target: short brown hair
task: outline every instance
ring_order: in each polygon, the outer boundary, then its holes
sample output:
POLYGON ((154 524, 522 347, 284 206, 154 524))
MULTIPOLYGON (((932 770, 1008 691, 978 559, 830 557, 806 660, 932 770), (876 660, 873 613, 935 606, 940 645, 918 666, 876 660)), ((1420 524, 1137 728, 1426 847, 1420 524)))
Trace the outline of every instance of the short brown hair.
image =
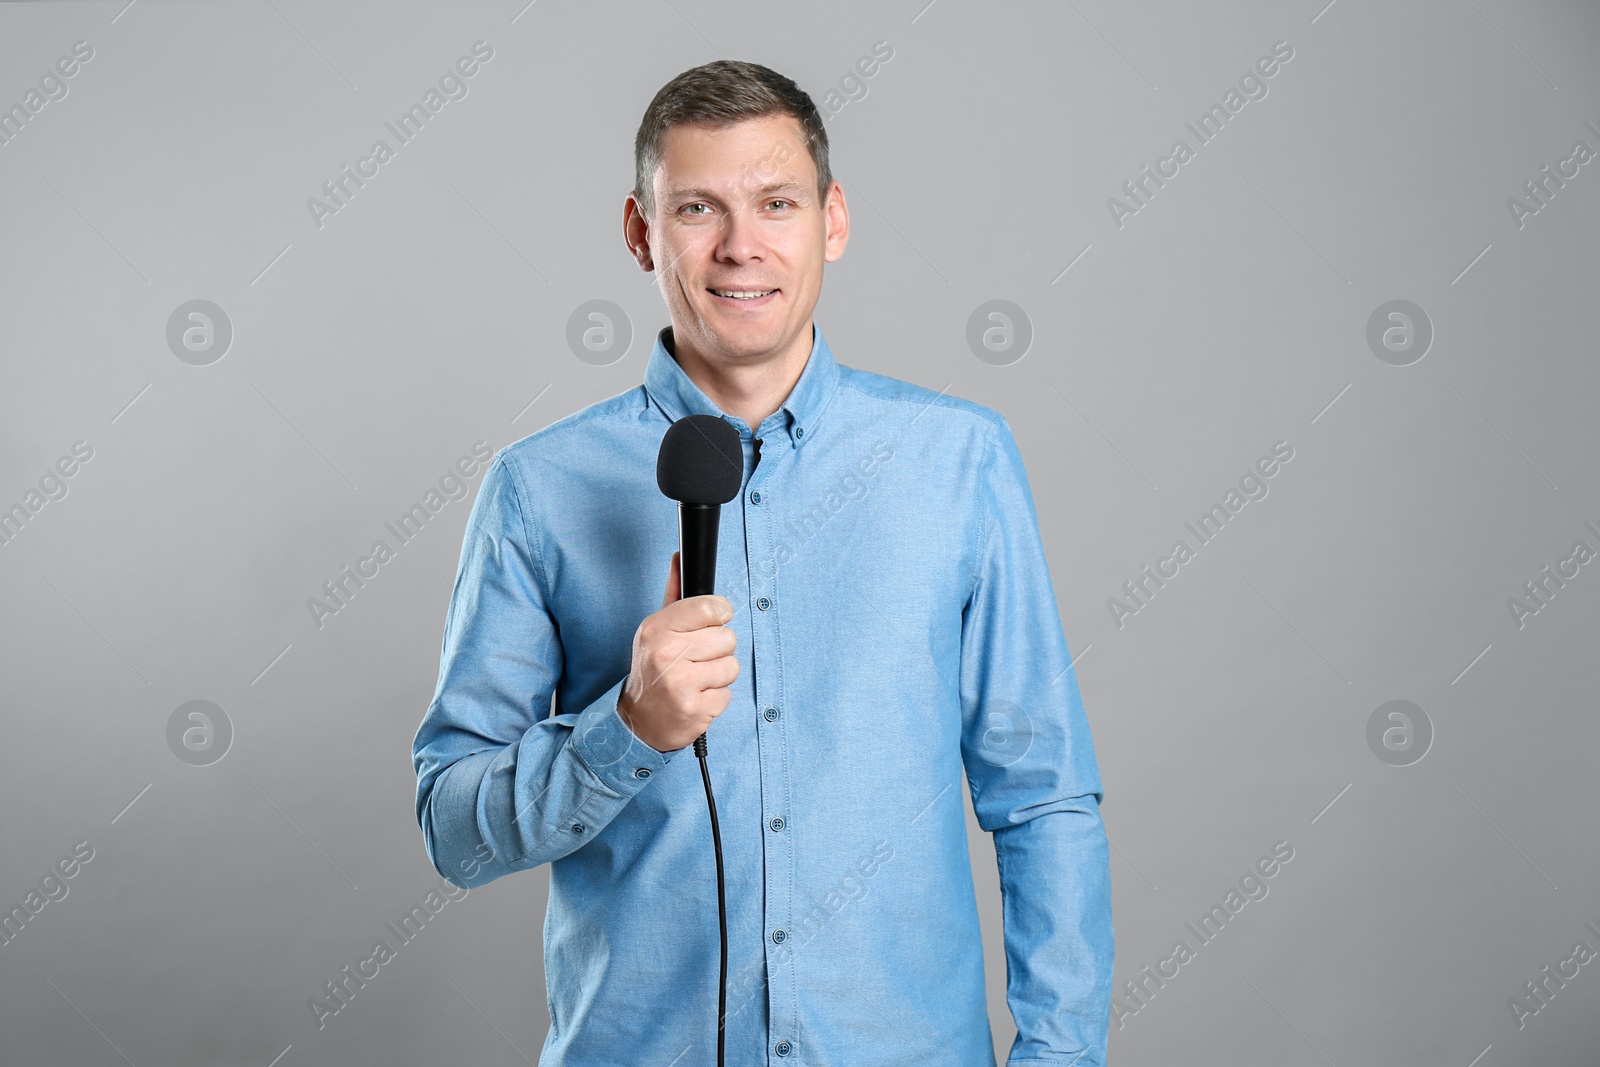
POLYGON ((744 119, 787 113, 800 122, 808 150, 817 168, 819 198, 824 200, 832 183, 827 136, 822 119, 809 95, 792 80, 760 64, 727 59, 710 62, 680 73, 658 91, 643 115, 635 140, 636 179, 633 193, 647 219, 654 217, 653 174, 660 161, 666 130, 678 125, 703 124, 724 127, 744 119))

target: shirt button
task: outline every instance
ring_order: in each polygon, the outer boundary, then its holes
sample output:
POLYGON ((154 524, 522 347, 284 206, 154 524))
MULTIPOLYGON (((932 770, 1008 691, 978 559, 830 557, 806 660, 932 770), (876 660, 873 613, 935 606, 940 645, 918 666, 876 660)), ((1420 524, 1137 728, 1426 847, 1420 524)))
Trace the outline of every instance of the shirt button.
POLYGON ((769 823, 770 827, 774 832, 781 831, 785 824, 783 817, 775 817, 769 823))
POLYGON ((771 604, 770 599, 764 596, 757 599, 757 608, 763 611, 768 610, 771 604))
POLYGON ((795 426, 794 433, 797 438, 803 438, 804 432, 804 427, 795 426))
POLYGON ((759 505, 761 502, 761 494, 759 490, 752 490, 750 494, 750 499, 753 504, 759 505))
POLYGON ((773 931, 772 938, 774 943, 781 944, 787 940, 787 932, 781 928, 773 931))
POLYGON ((573 833, 582 835, 585 831, 585 828, 583 824, 579 823, 574 823, 571 828, 573 833))
POLYGON ((769 707, 764 710, 763 715, 767 722, 776 721, 779 717, 779 712, 777 708, 769 707))
POLYGON ((649 768, 641 767, 635 769, 634 776, 639 779, 648 779, 651 775, 649 768))
POLYGON ((793 1048, 788 1041, 779 1041, 774 1048, 775 1053, 780 1057, 786 1057, 793 1048))

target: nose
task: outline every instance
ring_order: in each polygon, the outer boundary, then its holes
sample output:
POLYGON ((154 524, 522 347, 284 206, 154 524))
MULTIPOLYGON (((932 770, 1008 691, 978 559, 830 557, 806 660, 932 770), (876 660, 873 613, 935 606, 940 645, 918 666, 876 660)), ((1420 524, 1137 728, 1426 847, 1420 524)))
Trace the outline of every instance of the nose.
POLYGON ((741 263, 760 259, 764 251, 758 222, 747 206, 742 205, 729 212, 724 221, 717 249, 718 258, 724 261, 741 263))

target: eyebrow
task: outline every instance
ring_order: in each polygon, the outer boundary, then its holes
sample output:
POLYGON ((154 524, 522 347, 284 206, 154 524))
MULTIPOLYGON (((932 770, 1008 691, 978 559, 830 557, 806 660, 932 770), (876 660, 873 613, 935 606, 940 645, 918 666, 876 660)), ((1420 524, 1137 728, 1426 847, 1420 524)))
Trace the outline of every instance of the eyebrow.
MULTIPOLYGON (((719 195, 715 191, 699 188, 673 188, 666 191, 666 199, 670 201, 687 198, 717 199, 719 195)), ((803 195, 806 187, 798 181, 775 181, 762 186, 757 192, 762 195, 766 195, 777 192, 788 192, 803 195)))

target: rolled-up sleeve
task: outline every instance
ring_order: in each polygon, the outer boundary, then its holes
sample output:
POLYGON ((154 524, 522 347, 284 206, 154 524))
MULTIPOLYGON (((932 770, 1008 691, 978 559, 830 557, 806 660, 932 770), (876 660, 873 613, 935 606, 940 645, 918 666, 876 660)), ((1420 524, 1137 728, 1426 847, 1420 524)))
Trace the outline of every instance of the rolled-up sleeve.
POLYGON ((978 561, 963 620, 960 687, 963 710, 963 752, 977 821, 995 840, 1002 900, 1008 1000, 1018 1031, 1007 1066, 1103 1067, 1105 1062, 1114 957, 1108 844, 1099 808, 1103 791, 1089 727, 1064 635, 1024 465, 1009 424, 1002 418, 994 429, 979 494, 985 515, 978 561))
POLYGON ((473 889, 507 873, 550 862, 579 848, 609 823, 670 758, 636 737, 616 710, 626 674, 581 711, 550 714, 552 695, 563 670, 564 652, 549 607, 535 529, 531 537, 520 487, 504 456, 497 455, 484 477, 470 515, 446 619, 437 689, 412 743, 417 780, 416 812, 427 853, 436 870, 454 885, 473 889))

